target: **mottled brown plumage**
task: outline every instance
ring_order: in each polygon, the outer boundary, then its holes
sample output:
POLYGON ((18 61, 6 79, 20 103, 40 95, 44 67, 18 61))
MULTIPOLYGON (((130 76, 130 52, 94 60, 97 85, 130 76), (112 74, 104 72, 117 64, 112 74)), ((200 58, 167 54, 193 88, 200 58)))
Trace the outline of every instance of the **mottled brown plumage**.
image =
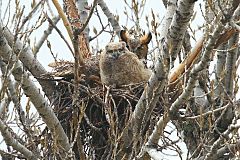
POLYGON ((140 61, 137 55, 127 49, 126 44, 125 42, 119 42, 115 43, 110 43, 106 45, 105 49, 102 53, 100 59, 100 74, 102 83, 106 84, 107 85, 114 85, 118 86, 125 85, 142 82, 148 80, 151 74, 151 70, 145 68, 144 64, 140 61))

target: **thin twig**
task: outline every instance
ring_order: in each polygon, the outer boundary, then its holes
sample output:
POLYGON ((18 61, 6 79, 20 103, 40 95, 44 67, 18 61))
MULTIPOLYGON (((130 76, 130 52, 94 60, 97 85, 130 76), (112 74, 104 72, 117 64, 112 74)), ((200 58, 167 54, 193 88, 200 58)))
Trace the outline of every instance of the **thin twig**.
POLYGON ((65 27, 66 27, 68 34, 71 40, 73 40, 73 32, 71 26, 71 25, 68 20, 59 3, 57 0, 52 0, 52 1, 56 8, 59 14, 59 15, 61 18, 63 22, 65 27))
POLYGON ((228 106, 232 106, 228 104, 224 106, 210 111, 204 113, 199 115, 188 117, 184 117, 184 119, 188 119, 191 120, 206 116, 220 111, 225 110, 223 109, 230 107, 228 106))
POLYGON ((70 51, 71 51, 72 55, 74 55, 74 53, 70 45, 61 32, 54 23, 49 17, 46 13, 46 16, 48 20, 48 21, 54 28, 58 33, 62 39, 63 39, 70 51))
POLYGON ((76 31, 77 33, 75 34, 80 34, 87 26, 91 18, 95 8, 97 4, 97 1, 99 0, 94 0, 93 5, 91 8, 89 15, 87 18, 87 19, 84 23, 82 27, 78 30, 76 31))
MULTIPOLYGON (((48 29, 45 30, 42 36, 38 42, 34 47, 33 54, 36 55, 43 44, 50 34, 51 34, 54 27, 54 26, 50 24, 48 28, 48 29)), ((56 27, 56 25, 60 19, 60 17, 58 16, 56 17, 54 17, 53 19, 53 23, 56 27)))

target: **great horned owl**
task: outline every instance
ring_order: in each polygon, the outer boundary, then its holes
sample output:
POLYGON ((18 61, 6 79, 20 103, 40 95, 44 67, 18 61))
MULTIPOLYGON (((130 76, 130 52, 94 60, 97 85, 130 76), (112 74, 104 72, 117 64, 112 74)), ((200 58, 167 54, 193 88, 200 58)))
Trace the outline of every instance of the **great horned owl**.
POLYGON ((114 85, 118 86, 125 85, 142 82, 148 80, 151 74, 151 70, 145 68, 144 64, 140 61, 137 55, 127 49, 126 44, 125 42, 118 42, 114 43, 110 43, 106 45, 105 49, 102 53, 100 57, 100 74, 102 83, 106 84, 107 85, 114 85))
POLYGON ((148 47, 148 45, 152 38, 152 36, 150 32, 149 33, 144 35, 140 37, 131 38, 127 31, 125 30, 121 30, 120 32, 120 36, 122 41, 126 42, 127 46, 127 47, 129 50, 137 55, 139 59, 147 59, 148 47))

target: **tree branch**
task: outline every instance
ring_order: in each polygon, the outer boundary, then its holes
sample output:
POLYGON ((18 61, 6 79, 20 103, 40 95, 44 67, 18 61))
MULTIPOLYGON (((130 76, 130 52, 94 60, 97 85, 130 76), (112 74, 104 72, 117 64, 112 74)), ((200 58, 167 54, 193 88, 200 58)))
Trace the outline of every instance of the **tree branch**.
POLYGON ((177 111, 180 105, 186 101, 189 97, 195 85, 197 78, 199 72, 208 67, 211 57, 213 48, 214 50, 216 40, 219 36, 223 29, 223 25, 222 24, 218 24, 213 33, 213 34, 208 41, 206 45, 205 51, 203 54, 201 59, 199 63, 195 65, 190 73, 189 77, 190 77, 185 88, 183 92, 179 97, 172 105, 170 109, 170 113, 172 117, 176 116, 177 111))
POLYGON ((205 160, 208 160, 215 159, 217 156, 216 152, 218 147, 220 146, 223 141, 224 141, 225 137, 229 137, 229 134, 234 130, 236 130, 240 128, 240 127, 239 123, 238 125, 230 125, 228 129, 222 134, 223 135, 219 137, 214 143, 211 147, 210 150, 210 152, 206 155, 205 160))
POLYGON ((160 39, 163 43, 159 47, 161 52, 160 52, 158 56, 156 65, 153 73, 149 80, 149 81, 140 99, 137 104, 133 114, 134 131, 136 134, 139 133, 139 129, 140 129, 143 122, 143 120, 142 122, 144 116, 146 117, 145 121, 147 121, 149 118, 156 103, 153 103, 149 107, 150 102, 155 100, 153 99, 158 99, 159 95, 159 94, 162 90, 164 85, 167 84, 167 75, 168 71, 167 71, 169 68, 167 63, 163 60, 163 56, 165 52, 168 52, 167 47, 167 42, 163 42, 167 39, 164 38, 167 36, 168 30, 167 28, 169 28, 171 23, 172 17, 175 11, 177 2, 176 0, 170 0, 168 6, 165 17, 161 29, 161 35, 160 39), (145 115, 145 110, 148 115, 145 115), (157 88, 161 88, 162 89, 157 89, 157 88))
POLYGON ((207 67, 209 63, 208 63, 211 57, 212 49, 213 51, 214 45, 216 40, 220 34, 223 28, 223 24, 219 24, 216 28, 212 36, 207 43, 205 52, 203 54, 201 61, 196 65, 194 67, 190 74, 187 86, 183 92, 175 102, 171 105, 169 113, 165 112, 164 114, 157 123, 157 124, 147 143, 148 145, 157 144, 158 141, 163 132, 163 130, 169 120, 177 117, 178 107, 188 99, 190 94, 191 94, 193 89, 195 85, 195 80, 196 82, 197 78, 199 71, 200 71, 207 67))
POLYGON ((225 42, 224 44, 220 45, 219 50, 220 50, 222 51, 217 51, 217 62, 215 70, 216 74, 215 75, 216 77, 214 81, 214 86, 216 86, 216 89, 214 91, 214 95, 217 97, 221 96, 222 93, 223 95, 223 86, 221 85, 223 82, 224 72, 226 60, 226 48, 227 46, 225 42))
POLYGON ((64 24, 64 26, 65 26, 69 36, 72 41, 73 39, 73 32, 71 26, 71 25, 68 20, 65 14, 62 9, 62 8, 57 0, 52 0, 52 1, 58 12, 58 13, 62 20, 64 24))
POLYGON ((1 121, 3 120, 0 120, 0 130, 3 137, 6 143, 6 144, 11 146, 16 150, 21 153, 27 158, 31 160, 33 160, 37 159, 37 156, 28 149, 23 145, 20 143, 14 138, 13 137, 7 126, 1 121))
POLYGON ((234 89, 233 84, 234 86, 234 79, 236 75, 236 64, 238 52, 238 48, 239 34, 237 33, 235 33, 229 41, 229 47, 234 49, 229 51, 227 54, 226 64, 225 69, 226 69, 225 82, 225 88, 227 92, 227 94, 231 97, 232 97, 234 89))
MULTIPOLYGON (((34 46, 33 53, 35 55, 37 54, 42 45, 46 40, 50 34, 51 34, 54 27, 53 25, 49 24, 49 26, 44 32, 42 36, 36 45, 34 46)), ((60 17, 58 16, 56 17, 54 17, 53 20, 53 24, 56 25, 60 19, 60 17)))
MULTIPOLYGON (((38 80, 41 85, 43 90, 48 98, 51 99, 55 90, 55 82, 51 81, 38 79, 41 75, 44 75, 48 73, 36 58, 34 58, 34 56, 29 46, 24 45, 18 38, 15 43, 14 38, 14 37, 12 33, 8 30, 9 29, 5 27, 4 28, 2 23, 0 23, 1 36, 7 37, 6 38, 11 48, 13 48, 15 53, 20 55, 19 56, 19 57, 23 64, 32 74, 38 80)), ((14 59, 15 58, 16 60, 16 55, 12 55, 14 59)))
POLYGON ((120 34, 120 32, 121 28, 119 24, 112 13, 111 13, 109 9, 104 1, 105 0, 98 0, 98 4, 101 8, 104 13, 108 19, 108 20, 111 24, 113 28, 113 29, 116 33, 116 34, 119 38, 120 34))
POLYGON ((240 145, 240 141, 235 142, 237 143, 232 144, 228 144, 224 145, 225 146, 217 150, 217 154, 216 155, 217 157, 221 157, 225 154, 230 152, 235 153, 237 152, 235 151, 239 151, 240 145))
MULTIPOLYGON (((160 135, 162 135, 164 129, 166 125, 170 119, 169 114, 165 112, 163 116, 160 119, 156 125, 154 130, 147 143, 147 145, 152 145, 157 143, 159 139, 160 135)), ((178 12, 183 13, 188 11, 185 10, 190 10, 187 12, 191 14, 186 14, 184 18, 187 21, 188 19, 188 22, 185 22, 183 24, 179 24, 179 25, 183 25, 183 28, 185 28, 185 30, 182 30, 180 31, 185 33, 185 31, 187 28, 186 26, 189 22, 193 12, 194 1, 191 1, 183 0, 178 2, 180 6, 178 7, 178 12), (185 4, 185 6, 181 6, 183 4, 185 4), (180 11, 183 10, 184 8, 184 11, 180 11)), ((168 44, 171 44, 171 39, 167 38, 166 42, 164 43, 168 44)), ((160 54, 163 55, 164 57, 168 57, 168 55, 160 54)), ((154 97, 157 98, 156 94, 154 97)), ((177 14, 173 15, 176 16, 177 16, 177 14)), ((183 33, 179 33, 179 34, 183 34, 184 35, 183 33)), ((177 18, 172 18, 175 19, 177 18)), ((165 50, 160 50, 163 51, 165 50)), ((171 48, 171 45, 170 46, 171 48)))
MULTIPOLYGON (((85 27, 87 27, 89 22, 91 18, 95 8, 97 4, 97 1, 99 0, 94 0, 92 7, 88 16, 87 19, 86 18, 83 22, 83 26, 79 29, 78 33, 84 32, 82 31, 89 29, 85 27)), ((87 34, 85 33, 85 35, 89 35, 87 34)), ((81 18, 81 15, 80 16, 81 18)))
POLYGON ((8 43, 3 35, 3 31, 4 30, 0 29, 0 41, 0 55, 3 59, 4 61, 9 62, 9 66, 13 66, 12 73, 16 80, 17 81, 19 82, 23 89, 25 94, 29 97, 40 115, 43 119, 43 120, 49 128, 51 130, 52 134, 56 139, 58 143, 62 146, 65 151, 67 151, 70 149, 70 145, 68 141, 68 138, 64 132, 64 131, 59 121, 53 111, 48 102, 40 92, 33 82, 30 78, 28 74, 23 70, 23 67, 19 60, 16 59, 16 56, 14 56, 14 53, 8 44, 8 43))
POLYGON ((187 0, 185 1, 178 1, 178 8, 175 13, 173 17, 173 18, 168 36, 171 48, 170 55, 171 53, 172 59, 172 63, 174 63, 174 61, 182 46, 182 42, 184 38, 186 31, 188 27, 189 22, 193 14, 193 9, 195 0, 187 0))

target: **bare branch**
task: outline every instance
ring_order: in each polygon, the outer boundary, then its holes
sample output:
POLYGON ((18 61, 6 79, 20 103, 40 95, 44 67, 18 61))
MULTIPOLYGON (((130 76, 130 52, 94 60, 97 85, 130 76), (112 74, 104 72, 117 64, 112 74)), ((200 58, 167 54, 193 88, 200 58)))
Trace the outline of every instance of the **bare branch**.
MULTIPOLYGON (((161 136, 166 125, 170 119, 168 113, 164 113, 164 114, 157 123, 154 130, 147 143, 147 145, 152 145, 157 143, 159 139, 160 135, 161 136)), ((192 13, 190 14, 185 15, 184 20, 185 18, 187 22, 182 23, 184 24, 179 24, 184 26, 188 24, 189 22, 193 12, 189 10, 193 10, 194 2, 195 1, 187 1, 181 0, 183 1, 179 1, 179 5, 180 5, 178 9, 181 14, 183 8, 184 9, 184 12, 192 13), (185 6, 181 6, 180 4, 185 4, 185 6), (189 6, 186 8, 184 7, 189 6)), ((165 43, 168 44, 172 44, 170 42, 170 39, 168 38, 165 43)), ((164 57, 168 57, 168 55, 164 54, 160 54, 164 56, 164 57)), ((157 96, 157 94, 155 94, 155 99, 157 96)), ((185 33, 185 31, 183 30, 181 31, 185 33)), ((172 50, 170 45, 170 51, 172 50)), ((160 51, 164 52, 164 49, 160 51)), ((186 27, 184 27, 185 29, 186 31, 186 27)), ((165 53, 169 54, 168 52, 165 53)), ((161 91, 157 92, 160 93, 160 92, 161 91)), ((167 67, 169 68, 168 65, 167 67)), ((174 16, 176 16, 175 14, 174 16)), ((151 79, 150 80, 151 82, 151 79)))
POLYGON ((0 120, 0 130, 3 137, 6 143, 6 144, 11 146, 16 150, 23 154, 26 158, 33 160, 37 159, 37 156, 28 149, 23 145, 20 143, 14 138, 13 137, 7 126, 1 121, 3 120, 0 120))
POLYGON ((23 110, 22 106, 18 97, 16 89, 17 84, 13 82, 16 82, 9 77, 11 76, 6 73, 8 73, 7 69, 8 69, 6 64, 1 60, 0 61, 0 65, 2 73, 5 75, 4 80, 6 79, 10 98, 13 103, 15 108, 18 112, 19 116, 19 118, 23 126, 24 130, 24 131, 29 132, 30 128, 30 126, 26 123, 28 119, 26 119, 25 114, 23 110))
POLYGON ((225 82, 225 86, 227 93, 231 98, 233 94, 233 92, 234 86, 233 88, 234 83, 234 79, 236 76, 236 65, 238 50, 238 44, 237 44, 239 40, 239 34, 237 33, 235 33, 231 39, 229 41, 229 47, 234 49, 228 52, 227 57, 226 64, 225 68, 226 68, 225 82))
MULTIPOLYGON (((48 36, 52 33, 53 27, 54 29, 53 25, 49 24, 49 25, 48 29, 45 30, 42 36, 36 45, 35 47, 34 45, 33 54, 35 55, 37 54, 42 45, 46 40, 48 36)), ((54 17, 53 20, 53 24, 56 25, 60 19, 59 15, 58 17, 54 17)))
POLYGON ((65 38, 60 30, 60 29, 57 28, 57 27, 51 19, 46 15, 48 21, 51 26, 55 29, 66 44, 73 56, 74 54, 74 53, 71 47, 66 38, 65 38))
POLYGON ((232 144, 227 144, 225 145, 221 148, 217 150, 217 154, 216 155, 217 157, 221 157, 225 154, 231 152, 234 154, 235 153, 239 150, 240 146, 240 142, 238 139, 238 141, 232 144))
MULTIPOLYGON (((132 120, 134 124, 134 133, 137 134, 139 133, 139 129, 140 129, 143 122, 143 118, 146 111, 148 115, 145 115, 146 119, 144 120, 147 121, 148 120, 152 111, 155 106, 156 103, 156 99, 158 99, 159 93, 162 91, 163 87, 161 87, 167 83, 167 79, 166 75, 167 71, 165 71, 169 68, 165 63, 161 57, 157 58, 157 62, 155 68, 154 67, 154 72, 150 78, 148 84, 145 89, 141 97, 136 106, 136 108, 133 113, 133 118, 132 120), (152 103, 151 106, 148 106, 150 103, 153 97, 154 97, 155 100, 153 100, 155 103, 152 103), (158 88, 160 89, 156 89, 156 87, 158 88), (146 108, 147 105, 148 107, 146 108)), ((167 29, 170 25, 173 14, 176 8, 176 3, 178 3, 174 0, 173 0, 169 2, 169 5, 167 9, 167 14, 162 25, 161 30, 162 35, 161 36, 162 41, 164 41, 164 37, 167 35, 168 29, 167 29)), ((167 43, 163 43, 161 47, 162 47, 161 53, 163 52, 167 52, 166 49, 162 49, 164 48, 163 46, 167 43)))
POLYGON ((190 94, 191 94, 196 82, 197 78, 199 72, 205 68, 207 68, 209 64, 208 62, 210 61, 212 50, 214 49, 216 40, 220 34, 223 28, 223 26, 222 24, 218 24, 218 25, 215 29, 212 36, 208 41, 206 45, 206 49, 205 52, 204 52, 200 62, 194 66, 194 67, 190 73, 190 79, 189 79, 186 87, 183 92, 179 97, 172 105, 170 109, 170 115, 171 113, 173 117, 176 116, 177 112, 179 106, 187 100, 190 94))
MULTIPOLYGON (((7 62, 12 58, 10 65, 10 66, 14 64, 12 63, 15 62, 14 67, 12 71, 12 73, 17 81, 20 83, 26 95, 29 96, 32 102, 36 108, 43 120, 49 128, 53 134, 54 135, 56 135, 55 139, 56 138, 59 144, 63 147, 66 152, 70 150, 70 145, 68 141, 68 139, 60 123, 49 104, 34 83, 30 78, 28 74, 23 69, 23 67, 20 62, 16 59, 16 55, 11 57, 14 53, 10 47, 8 45, 6 40, 4 36, 0 36, 0 56, 7 62)), ((0 35, 3 35, 3 31, 1 28, 0 33, 0 35)))
MULTIPOLYGON (((77 33, 81 33, 82 31, 86 30, 86 26, 87 27, 90 20, 94 11, 96 4, 97 6, 97 1, 99 0, 94 0, 93 5, 91 8, 90 12, 86 20, 84 21, 82 22, 84 22, 83 25, 79 30, 78 32, 77 30, 77 33)), ((84 34, 87 35, 89 34, 84 34)))
POLYGON ((104 13, 108 19, 108 20, 111 24, 113 28, 113 29, 116 33, 116 35, 120 36, 120 32, 121 28, 119 24, 112 13, 111 13, 109 9, 104 1, 105 0, 98 0, 98 4, 101 8, 104 13))
POLYGON ((224 106, 216 109, 214 110, 209 111, 201 114, 202 115, 198 115, 190 117, 186 117, 183 119, 194 119, 201 118, 205 116, 207 116, 211 114, 213 114, 217 112, 221 111, 229 107, 232 107, 230 106, 232 105, 228 104, 224 106))
POLYGON ((193 9, 195 0, 187 0, 185 1, 178 1, 178 8, 173 17, 168 37, 169 38, 170 46, 171 49, 170 52, 173 62, 176 58, 176 55, 179 53, 180 49, 182 46, 182 42, 185 35, 185 33, 188 27, 189 22, 193 14, 193 9), (187 15, 189 16, 186 16, 187 15))
MULTIPOLYGON (((29 46, 24 45, 18 38, 15 43, 14 41, 14 37, 12 33, 5 27, 4 28, 2 23, 0 23, 0 29, 3 34, 6 38, 11 48, 14 48, 14 52, 20 55, 19 56, 19 57, 23 64, 32 74, 38 80, 41 85, 43 90, 49 99, 51 99, 55 90, 55 83, 51 81, 44 80, 38 79, 41 75, 43 75, 47 74, 47 72, 37 59, 35 58, 29 46)), ((14 58, 14 55, 13 56, 14 58)))
POLYGON ((163 117, 162 116, 155 127, 155 129, 149 139, 148 144, 153 145, 151 144, 156 144, 158 141, 163 132, 163 130, 170 119, 170 117, 174 119, 179 116, 177 116, 179 106, 183 103, 188 99, 190 94, 191 94, 193 89, 195 85, 195 81, 197 80, 197 76, 199 72, 200 71, 204 69, 204 68, 208 66, 208 61, 209 61, 211 57, 212 49, 214 48, 215 42, 215 41, 220 34, 223 28, 223 24, 219 24, 216 28, 212 36, 207 43, 205 52, 203 54, 201 61, 196 65, 194 67, 190 74, 190 78, 186 87, 182 94, 179 97, 175 102, 171 105, 169 114, 167 113, 165 113, 163 117))
POLYGON ((239 123, 238 125, 232 125, 234 124, 230 125, 228 129, 222 134, 223 135, 219 137, 214 143, 211 147, 210 152, 206 155, 205 160, 215 159, 217 155, 218 154, 215 154, 217 150, 218 146, 219 148, 222 142, 223 142, 226 137, 229 137, 229 134, 234 130, 236 130, 240 128, 240 127, 239 123))
MULTIPOLYGON (((85 32, 79 32, 79 31, 82 27, 84 22, 81 21, 82 17, 80 17, 81 13, 79 16, 75 1, 73 0, 64 0, 64 4, 66 8, 66 13, 68 17, 68 19, 71 25, 73 32, 73 38, 72 40, 75 53, 74 55, 75 61, 75 63, 78 63, 81 65, 84 65, 84 58, 88 58, 91 57, 91 53, 89 48, 89 44, 88 31, 86 30, 82 30, 85 32), (86 34, 87 32, 87 36, 86 34), (77 62, 78 61, 80 62, 77 62)), ((86 7, 85 3, 84 6, 80 6, 82 7, 86 7)), ((80 1, 83 3, 84 3, 84 1, 80 1)), ((93 10, 94 6, 92 9, 92 13, 93 11, 93 10)), ((76 64, 77 67, 78 64, 76 64)), ((90 14, 90 16, 89 19, 91 16, 90 14)), ((87 26, 87 23, 86 24, 87 26)))
POLYGON ((73 39, 73 32, 71 26, 71 25, 68 20, 65 14, 62 9, 62 8, 57 0, 52 0, 52 1, 56 8, 59 14, 59 15, 61 18, 64 24, 64 26, 65 26, 69 36, 72 41, 73 39))
POLYGON ((220 50, 222 51, 217 51, 217 63, 215 68, 216 72, 216 77, 214 83, 215 81, 216 90, 215 88, 214 94, 216 97, 220 96, 223 92, 223 86, 221 85, 223 80, 225 66, 226 58, 226 49, 227 45, 226 43, 221 45, 220 44, 219 50, 220 50))

